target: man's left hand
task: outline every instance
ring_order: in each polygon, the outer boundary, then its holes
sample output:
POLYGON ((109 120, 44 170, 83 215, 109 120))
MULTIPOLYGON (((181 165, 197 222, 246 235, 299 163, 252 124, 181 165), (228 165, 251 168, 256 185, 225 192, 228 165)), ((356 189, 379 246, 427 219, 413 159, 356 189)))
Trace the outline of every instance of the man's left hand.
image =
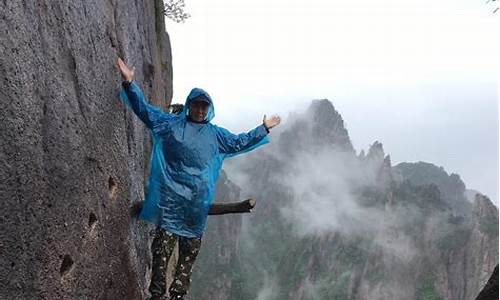
POLYGON ((278 115, 274 115, 269 119, 266 118, 266 115, 264 115, 263 122, 264 126, 269 130, 274 127, 280 124, 281 120, 281 119, 278 115))

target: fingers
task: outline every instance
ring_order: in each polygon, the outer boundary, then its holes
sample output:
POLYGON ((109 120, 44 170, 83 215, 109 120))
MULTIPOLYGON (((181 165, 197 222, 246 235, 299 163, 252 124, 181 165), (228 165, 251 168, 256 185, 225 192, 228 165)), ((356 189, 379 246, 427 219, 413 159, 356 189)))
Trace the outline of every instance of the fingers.
POLYGON ((135 70, 135 67, 132 67, 131 70, 119 56, 117 62, 119 70, 124 80, 131 82, 133 78, 135 70))
POLYGON ((267 124, 268 123, 274 123, 279 124, 281 120, 281 119, 278 115, 274 115, 270 118, 268 120, 266 115, 264 115, 263 120, 263 122, 267 124))
POLYGON ((125 65, 123 61, 120 57, 118 57, 118 61, 117 62, 120 69, 123 69, 124 64, 125 65))
POLYGON ((118 66, 119 70, 123 76, 126 71, 126 66, 122 59, 120 58, 118 58, 118 66))
POLYGON ((268 127, 271 128, 272 128, 280 124, 281 120, 281 119, 278 115, 274 115, 268 120, 267 121, 268 127))
POLYGON ((120 70, 125 71, 133 72, 135 71, 135 67, 131 68, 133 69, 128 68, 128 67, 123 60, 119 57, 118 60, 118 65, 120 69, 120 70))

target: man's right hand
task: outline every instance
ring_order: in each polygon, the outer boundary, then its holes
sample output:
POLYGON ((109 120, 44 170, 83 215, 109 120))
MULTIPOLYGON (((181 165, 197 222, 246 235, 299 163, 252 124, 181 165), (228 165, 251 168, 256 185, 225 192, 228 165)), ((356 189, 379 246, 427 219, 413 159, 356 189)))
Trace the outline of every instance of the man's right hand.
POLYGON ((121 58, 118 58, 118 67, 122 76, 123 80, 128 81, 126 82, 131 82, 133 79, 135 68, 129 69, 127 65, 125 64, 121 58))

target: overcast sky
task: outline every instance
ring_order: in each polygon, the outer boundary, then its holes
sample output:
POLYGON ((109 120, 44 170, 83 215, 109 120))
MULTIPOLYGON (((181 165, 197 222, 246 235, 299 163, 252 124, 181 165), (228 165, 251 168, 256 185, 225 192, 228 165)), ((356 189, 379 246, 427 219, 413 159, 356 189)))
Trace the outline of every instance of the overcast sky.
POLYGON ((306 108, 312 99, 328 98, 343 117, 356 150, 366 149, 376 140, 382 142, 393 163, 425 161, 444 167, 446 171, 458 173, 470 189, 476 189, 486 194, 498 205, 498 114, 499 26, 500 12, 492 13, 497 5, 481 0, 357 0, 311 0, 307 1, 273 0, 236 1, 232 0, 186 0, 186 11, 192 15, 184 24, 178 24, 168 20, 166 26, 171 38, 174 74, 174 102, 182 102, 193 86, 204 88, 214 97, 216 117, 213 122, 236 132, 250 129, 262 122, 262 115, 278 113, 287 121, 288 112, 306 108))

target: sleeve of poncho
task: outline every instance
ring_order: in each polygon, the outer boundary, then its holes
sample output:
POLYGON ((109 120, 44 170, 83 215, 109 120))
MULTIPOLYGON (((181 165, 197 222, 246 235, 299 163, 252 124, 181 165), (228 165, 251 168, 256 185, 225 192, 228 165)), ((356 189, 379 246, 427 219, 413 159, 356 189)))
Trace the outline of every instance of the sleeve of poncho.
POLYGON ((217 126, 217 140, 220 153, 232 155, 242 153, 255 149, 255 148, 268 142, 266 137, 268 133, 264 125, 261 125, 246 133, 242 133, 237 135, 230 132, 226 129, 217 126))
POLYGON ((125 103, 125 105, 132 109, 142 122, 150 129, 152 129, 160 123, 162 123, 165 121, 174 117, 172 114, 166 113, 159 108, 153 105, 149 104, 142 91, 136 83, 133 81, 129 83, 125 82, 121 85, 123 86, 120 92, 120 96, 121 100, 125 103))

